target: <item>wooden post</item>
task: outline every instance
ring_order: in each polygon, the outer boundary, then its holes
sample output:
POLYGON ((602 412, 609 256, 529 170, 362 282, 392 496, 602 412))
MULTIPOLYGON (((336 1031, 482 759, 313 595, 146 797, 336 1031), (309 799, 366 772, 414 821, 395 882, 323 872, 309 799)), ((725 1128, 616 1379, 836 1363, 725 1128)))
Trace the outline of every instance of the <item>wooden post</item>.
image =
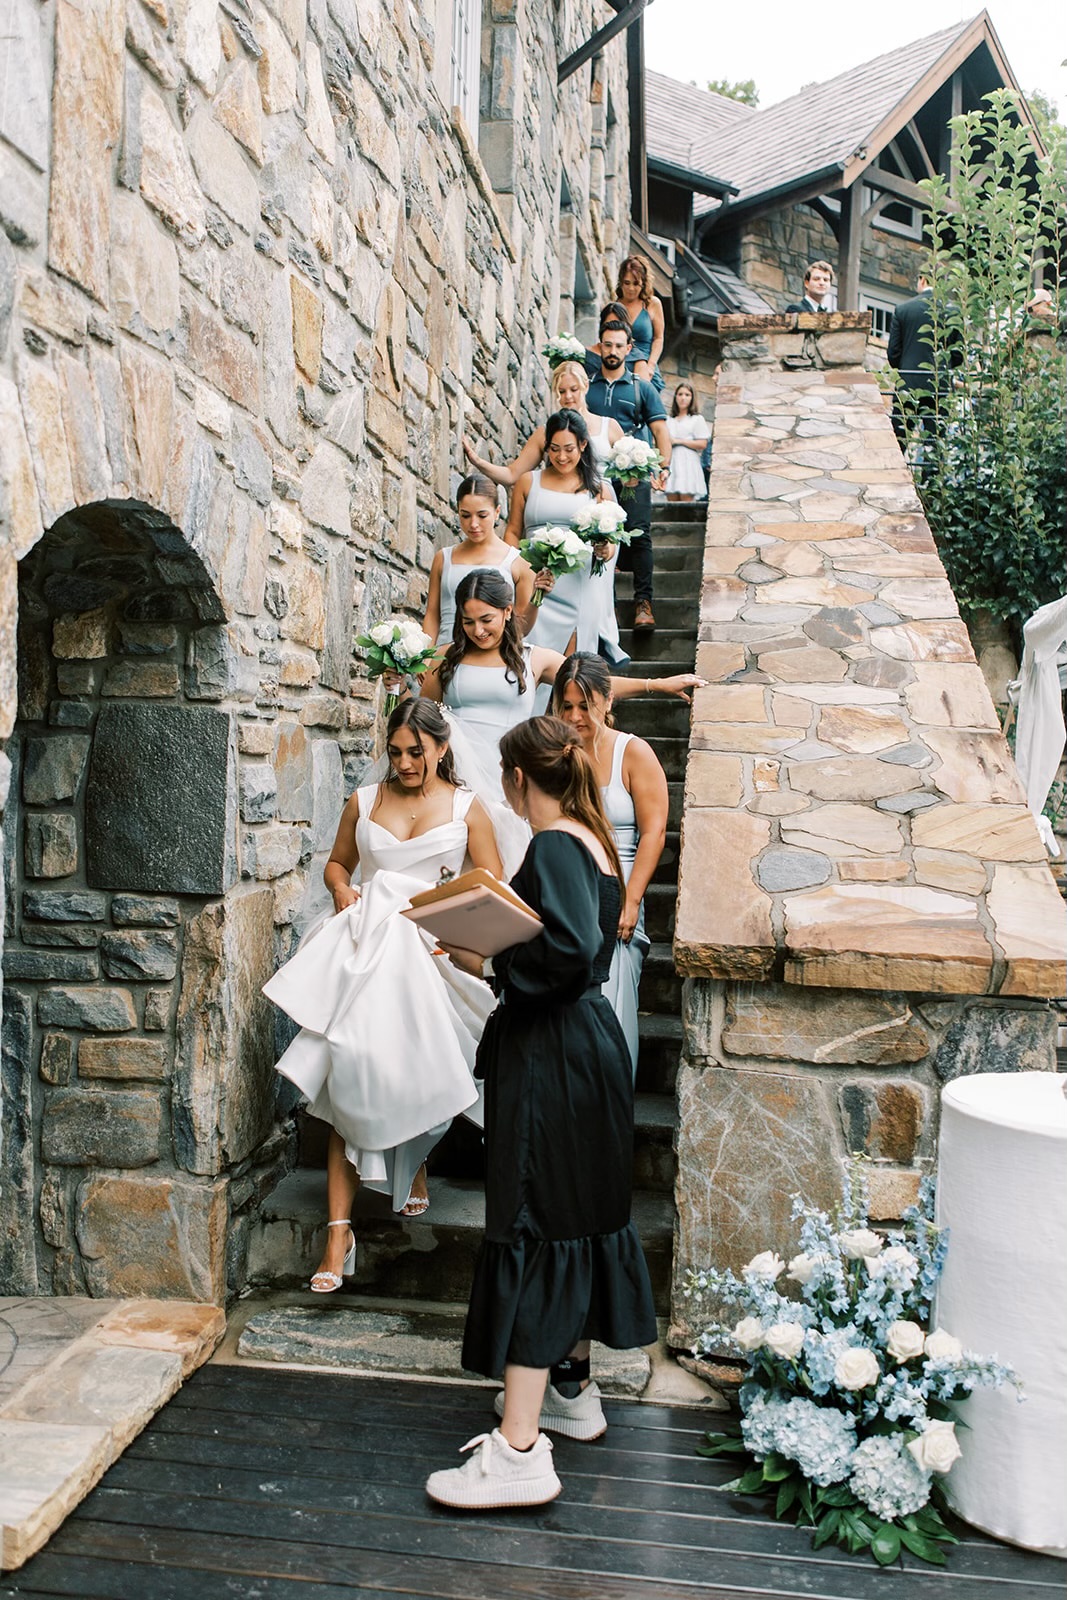
POLYGON ((839 247, 838 288, 838 309, 844 311, 858 311, 863 218, 862 205, 862 175, 842 192, 839 247))

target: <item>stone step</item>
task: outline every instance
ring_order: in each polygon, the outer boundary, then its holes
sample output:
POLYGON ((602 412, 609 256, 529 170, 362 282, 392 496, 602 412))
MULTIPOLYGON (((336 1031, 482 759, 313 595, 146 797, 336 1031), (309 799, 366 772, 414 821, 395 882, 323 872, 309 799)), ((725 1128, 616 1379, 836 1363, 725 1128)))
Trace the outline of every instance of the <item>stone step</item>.
MULTIPOLYGON (((387 1295, 392 1299, 463 1303, 468 1298, 475 1260, 484 1230, 484 1192, 479 1181, 430 1178, 431 1208, 421 1218, 401 1219, 392 1214, 385 1197, 364 1191, 357 1196, 354 1219, 359 1249, 353 1288, 362 1293, 387 1295)), ((249 1281, 253 1288, 304 1286, 321 1256, 326 1223, 324 1179, 321 1173, 300 1167, 290 1174, 264 1203, 250 1236, 249 1281)), ((673 1196, 663 1191, 643 1190, 634 1193, 633 1213, 644 1247, 658 1313, 668 1312, 674 1223, 673 1196)))
MULTIPOLYGON (((701 578, 699 565, 695 562, 668 566, 660 561, 658 548, 654 580, 655 594, 657 601, 662 597, 688 600, 693 609, 694 620, 698 609, 701 578)), ((620 603, 632 597, 632 573, 617 571, 615 581, 616 600, 620 603)))
POLYGON ((635 1130, 634 1191, 654 1191, 673 1195, 676 1173, 675 1139, 677 1127, 677 1109, 673 1094, 640 1091, 636 1094, 634 1108, 635 1130))
MULTIPOLYGON (((695 587, 699 589, 703 558, 703 547, 678 544, 668 538, 661 543, 657 538, 654 543, 654 572, 657 578, 659 574, 684 573, 688 575, 695 587)), ((616 587, 618 592, 625 592, 632 583, 632 572, 616 568, 616 587)))
POLYGON ((684 778, 685 768, 688 751, 688 738, 680 736, 672 737, 657 737, 651 742, 669 783, 680 783, 684 778))
POLYGON ((688 664, 679 670, 692 671, 696 652, 696 627, 677 629, 657 627, 653 630, 634 631, 628 627, 620 629, 620 645, 632 658, 629 675, 638 675, 643 672, 645 663, 660 661, 683 661, 688 664))
POLYGON ((689 523, 696 524, 702 532, 706 523, 708 511, 707 500, 698 502, 681 502, 653 501, 653 517, 656 522, 681 523, 689 523))
POLYGON ((646 930, 651 942, 671 942, 673 938, 677 892, 677 886, 673 883, 662 884, 653 881, 646 890, 645 903, 646 930))
POLYGON ((616 726, 627 732, 635 734, 653 743, 661 737, 688 739, 690 727, 691 707, 690 702, 679 697, 656 695, 618 702, 614 713, 616 726))
POLYGON ((642 1013, 639 1018, 640 1041, 637 1080, 638 1094, 651 1094, 673 1098, 683 1039, 681 1019, 676 1015, 646 1014, 642 1013))
MULTIPOLYGON (((666 595, 658 584, 655 590, 653 608, 658 628, 683 630, 691 629, 695 639, 698 617, 698 607, 693 596, 689 594, 677 599, 666 595)), ((620 629, 632 627, 635 610, 635 601, 623 597, 616 597, 616 608, 620 629)))
POLYGON ((651 945, 644 962, 639 992, 639 1005, 642 1011, 674 1017, 680 1016, 681 1003, 682 977, 675 971, 672 946, 668 943, 658 942, 651 945))

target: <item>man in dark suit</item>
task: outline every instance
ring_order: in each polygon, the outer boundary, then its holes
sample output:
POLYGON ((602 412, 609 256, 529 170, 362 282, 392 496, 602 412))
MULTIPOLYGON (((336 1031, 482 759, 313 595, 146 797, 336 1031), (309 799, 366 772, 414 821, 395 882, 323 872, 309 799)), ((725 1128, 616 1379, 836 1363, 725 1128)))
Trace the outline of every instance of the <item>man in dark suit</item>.
POLYGON ((830 307, 825 303, 833 288, 834 276, 833 268, 829 262, 820 260, 809 265, 805 273, 804 282, 804 296, 800 301, 790 304, 785 308, 787 313, 811 313, 828 311, 830 307))
MULTIPOLYGON (((925 274, 920 274, 917 281, 918 294, 898 305, 891 318, 888 338, 887 357, 890 366, 899 371, 904 387, 916 396, 915 405, 909 409, 918 413, 925 427, 930 426, 936 414, 935 393, 934 351, 930 336, 932 283, 925 274)), ((893 412, 893 426, 902 444, 906 437, 905 417, 899 404, 895 402, 893 412)))

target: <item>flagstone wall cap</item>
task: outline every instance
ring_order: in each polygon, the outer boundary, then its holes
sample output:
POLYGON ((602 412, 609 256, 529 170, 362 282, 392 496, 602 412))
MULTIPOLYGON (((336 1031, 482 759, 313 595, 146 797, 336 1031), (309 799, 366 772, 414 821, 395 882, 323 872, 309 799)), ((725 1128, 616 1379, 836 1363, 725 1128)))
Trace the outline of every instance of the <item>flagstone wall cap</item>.
POLYGON ((871 323, 870 311, 854 312, 833 311, 816 313, 731 313, 720 315, 717 325, 721 341, 756 332, 812 331, 822 333, 849 331, 869 331, 871 323))
MULTIPOLYGON (((1050 998, 1063 994, 1067 972, 1067 918, 985 683, 918 502, 898 510, 886 477, 915 493, 880 396, 853 384, 855 369, 790 371, 735 362, 721 379, 713 445, 698 648, 709 684, 694 695, 685 792, 674 952, 678 970, 688 976, 873 990, 1050 998)), ((792 319, 723 317, 737 329, 792 319)))

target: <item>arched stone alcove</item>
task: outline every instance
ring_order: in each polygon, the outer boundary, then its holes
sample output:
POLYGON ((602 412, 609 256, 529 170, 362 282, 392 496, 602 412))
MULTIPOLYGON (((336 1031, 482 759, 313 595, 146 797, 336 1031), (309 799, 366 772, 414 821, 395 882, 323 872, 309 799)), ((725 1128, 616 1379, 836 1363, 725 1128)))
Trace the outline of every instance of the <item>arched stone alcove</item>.
POLYGON ((5 1104, 23 1113, 9 1130, 0 1218, 5 1277, 13 1289, 94 1294, 177 1294, 218 1299, 224 1294, 232 1205, 231 1180, 271 1136, 274 1122, 273 1031, 269 1008, 258 992, 273 960, 273 896, 268 888, 242 885, 239 872, 237 755, 232 700, 239 690, 224 607, 204 564, 169 518, 138 501, 103 501, 62 515, 19 565, 18 720, 9 748, 13 773, 5 822, 5 1104))

